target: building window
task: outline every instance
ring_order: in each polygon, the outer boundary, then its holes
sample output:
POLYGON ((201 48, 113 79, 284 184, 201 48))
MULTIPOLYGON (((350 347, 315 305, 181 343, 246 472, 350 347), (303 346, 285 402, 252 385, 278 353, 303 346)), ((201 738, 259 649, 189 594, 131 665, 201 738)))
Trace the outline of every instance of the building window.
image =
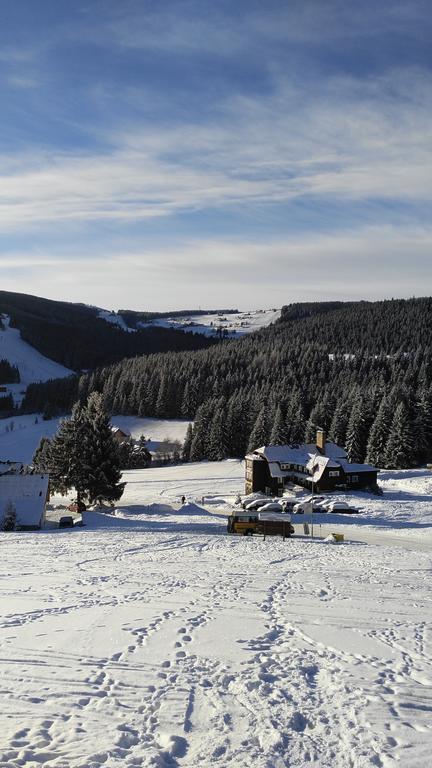
POLYGON ((329 471, 329 477, 339 477, 339 470, 332 470, 334 471, 329 471))
POLYGON ((351 481, 351 483, 358 483, 359 479, 360 478, 356 475, 352 475, 350 479, 351 481))

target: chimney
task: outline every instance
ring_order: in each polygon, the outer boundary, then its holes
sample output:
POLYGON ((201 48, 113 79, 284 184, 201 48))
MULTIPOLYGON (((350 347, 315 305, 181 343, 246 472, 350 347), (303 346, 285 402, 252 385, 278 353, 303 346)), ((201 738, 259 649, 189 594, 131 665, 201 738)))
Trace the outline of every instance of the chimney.
POLYGON ((326 434, 324 429, 320 428, 317 429, 316 438, 316 446, 318 451, 323 455, 325 455, 326 445, 326 434))

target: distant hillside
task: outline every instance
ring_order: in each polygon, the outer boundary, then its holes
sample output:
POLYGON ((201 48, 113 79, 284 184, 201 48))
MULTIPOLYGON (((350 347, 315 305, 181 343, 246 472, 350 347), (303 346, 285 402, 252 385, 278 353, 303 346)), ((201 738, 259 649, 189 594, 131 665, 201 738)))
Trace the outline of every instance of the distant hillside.
POLYGON ((138 330, 134 333, 126 333, 119 327, 106 321, 99 316, 100 310, 95 307, 50 300, 29 295, 0 291, 0 314, 9 315, 11 328, 19 329, 22 339, 27 342, 44 356, 72 370, 79 371, 109 364, 129 357, 173 350, 194 350, 208 347, 216 341, 197 334, 188 334, 169 328, 152 327, 138 330))
POLYGON ((313 440, 316 427, 322 426, 336 442, 348 448, 352 460, 399 466, 402 460, 383 453, 393 428, 394 442, 405 456, 401 466, 409 466, 432 454, 432 298, 406 300, 295 305, 283 309, 280 321, 249 336, 202 351, 161 354, 127 360, 88 376, 29 388, 24 408, 29 412, 46 408, 59 412, 69 409, 74 401, 95 389, 103 392, 107 406, 114 412, 144 416, 195 418, 193 439, 185 454, 195 459, 242 455, 246 450, 269 442, 313 440), (381 447, 380 452, 368 443, 373 437, 381 447), (392 425, 397 415, 400 424, 392 425))

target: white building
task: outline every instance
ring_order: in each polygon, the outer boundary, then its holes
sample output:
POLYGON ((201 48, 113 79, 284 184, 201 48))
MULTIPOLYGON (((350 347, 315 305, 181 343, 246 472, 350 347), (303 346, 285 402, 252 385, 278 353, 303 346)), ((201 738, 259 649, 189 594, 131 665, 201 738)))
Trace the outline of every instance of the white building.
POLYGON ((44 524, 49 491, 49 474, 4 473, 0 473, 0 520, 4 517, 6 510, 12 504, 16 514, 16 530, 36 530, 42 528, 44 524))

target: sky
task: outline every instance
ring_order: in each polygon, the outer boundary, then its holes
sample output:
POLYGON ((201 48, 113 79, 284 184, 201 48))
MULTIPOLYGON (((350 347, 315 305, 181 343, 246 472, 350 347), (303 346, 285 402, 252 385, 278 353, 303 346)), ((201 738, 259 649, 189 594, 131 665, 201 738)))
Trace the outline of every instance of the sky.
POLYGON ((0 288, 113 309, 250 308, 278 307, 294 301, 373 299, 429 295, 432 282, 432 5, 426 0, 224 0, 0 0, 0 288))

